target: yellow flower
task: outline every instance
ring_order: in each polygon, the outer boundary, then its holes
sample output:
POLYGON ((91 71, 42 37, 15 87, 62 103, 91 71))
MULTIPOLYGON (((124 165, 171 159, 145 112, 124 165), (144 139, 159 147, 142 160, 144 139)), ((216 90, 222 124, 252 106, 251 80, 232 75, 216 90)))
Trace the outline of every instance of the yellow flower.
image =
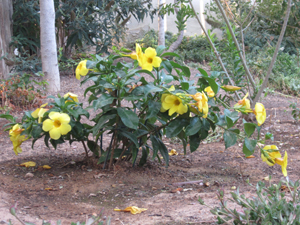
POLYGON ((269 166, 273 166, 276 162, 275 163, 275 158, 281 158, 281 155, 276 145, 267 145, 262 149, 267 153, 268 157, 268 158, 263 155, 265 154, 261 154, 261 156, 262 160, 268 164, 269 166))
POLYGON ((142 49, 140 45, 136 43, 136 51, 131 53, 132 54, 126 55, 124 56, 128 56, 130 57, 134 60, 137 60, 142 57, 143 54, 142 49))
POLYGON ((25 135, 20 135, 24 129, 23 130, 19 124, 15 124, 12 129, 9 131, 10 139, 11 140, 13 145, 13 149, 16 155, 17 155, 22 152, 21 145, 26 139, 25 135))
MULTIPOLYGON (((64 99, 67 99, 69 97, 75 101, 76 102, 78 102, 78 95, 74 94, 70 92, 69 92, 64 95, 64 99)), ((68 100, 66 102, 70 101, 72 100, 68 100)))
POLYGON ((43 116, 45 112, 49 110, 50 109, 46 109, 44 108, 48 103, 41 105, 41 107, 36 109, 35 111, 31 113, 32 117, 34 118, 38 118, 38 123, 41 123, 42 121, 43 116))
POLYGON ((242 100, 239 100, 238 103, 235 104, 234 107, 237 111, 241 111, 246 113, 251 112, 253 112, 251 108, 250 101, 251 100, 247 99, 249 93, 247 93, 242 100))
POLYGON ((27 161, 29 162, 25 162, 19 165, 27 168, 30 167, 35 167, 36 165, 36 163, 32 161, 27 161))
POLYGON ((78 65, 75 72, 76 72, 76 79, 80 80, 80 76, 86 76, 89 70, 86 68, 86 64, 87 60, 83 60, 85 61, 81 61, 78 65))
POLYGON ((253 111, 256 117, 257 123, 258 121, 258 126, 260 126, 265 122, 266 118, 266 111, 264 105, 260 103, 256 103, 255 108, 255 110, 253 111))
POLYGON ((207 93, 208 97, 214 97, 215 95, 215 94, 211 87, 209 86, 207 87, 203 90, 207 93))
POLYGON ((286 167, 287 169, 287 164, 288 156, 286 150, 285 153, 283 160, 282 158, 275 158, 275 162, 279 165, 281 166, 283 175, 286 176, 287 176, 287 172, 286 167))
POLYGON ((153 69, 153 67, 159 67, 162 61, 161 58, 156 56, 156 50, 153 48, 149 47, 144 51, 146 52, 142 55, 141 60, 138 58, 141 68, 150 71, 154 70, 153 69))
POLYGON ((170 111, 168 112, 169 116, 171 116, 176 112, 181 115, 187 112, 188 110, 188 106, 183 104, 181 99, 175 95, 169 94, 163 94, 161 100, 162 103, 161 110, 159 111, 164 112, 168 110, 170 111))
POLYGON ((10 129, 9 134, 9 135, 15 137, 21 134, 24 129, 23 130, 19 124, 16 124, 10 129))
POLYGON ((42 129, 47 132, 49 131, 49 134, 52 139, 57 140, 62 136, 60 135, 64 135, 71 131, 71 126, 69 125, 70 119, 69 115, 65 113, 54 112, 50 112, 49 117, 51 119, 46 119, 43 123, 42 129))
POLYGON ((148 210, 145 208, 139 208, 135 206, 131 206, 129 207, 128 207, 122 210, 120 209, 114 209, 114 211, 130 212, 132 213, 130 214, 138 214, 142 212, 148 210))
POLYGON ((268 164, 270 166, 277 164, 281 166, 283 175, 286 176, 287 176, 287 172, 286 167, 287 169, 287 164, 288 156, 286 151, 283 159, 282 160, 281 155, 276 145, 268 145, 263 148, 263 149, 267 155, 267 158, 262 152, 261 156, 262 160, 268 164))
POLYGON ((204 92, 200 93, 199 92, 194 95, 191 95, 192 98, 196 101, 198 102, 194 104, 198 107, 199 113, 200 111, 203 115, 203 118, 206 118, 208 113, 208 99, 205 93, 204 92))

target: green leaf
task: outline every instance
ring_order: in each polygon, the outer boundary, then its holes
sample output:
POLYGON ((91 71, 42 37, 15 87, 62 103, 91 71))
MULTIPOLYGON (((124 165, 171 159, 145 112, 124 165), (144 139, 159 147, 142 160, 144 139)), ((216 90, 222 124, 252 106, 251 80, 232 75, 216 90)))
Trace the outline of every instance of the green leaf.
POLYGON ((125 126, 126 126, 132 129, 136 130, 138 127, 139 119, 137 115, 133 112, 131 110, 127 110, 123 108, 117 108, 118 115, 119 115, 121 119, 125 126))
POLYGON ((96 110, 102 108, 104 106, 111 104, 115 98, 110 95, 109 95, 105 93, 103 93, 98 99, 93 101, 93 106, 95 111, 96 110))
POLYGON ((150 84, 148 84, 142 87, 144 87, 144 94, 147 95, 150 93, 159 92, 163 91, 164 90, 154 85, 149 83, 150 84))
POLYGON ((199 134, 197 133, 189 137, 190 149, 191 153, 192 152, 196 151, 200 144, 201 140, 201 138, 199 134))
POLYGON ((188 90, 189 88, 189 82, 185 81, 183 81, 182 83, 181 81, 181 86, 183 90, 188 90))
POLYGON ((139 147, 139 146, 137 138, 134 134, 124 130, 122 131, 123 130, 119 131, 119 133, 120 135, 125 137, 132 141, 138 149, 139 147))
POLYGON ((181 57, 177 54, 173 52, 165 52, 167 53, 163 53, 160 57, 162 57, 171 56, 180 58, 181 57))
POLYGON ((236 143, 237 139, 237 135, 234 133, 227 130, 224 133, 223 137, 225 142, 225 147, 226 149, 232 146, 236 143))
POLYGON ((117 116, 114 114, 107 114, 102 116, 98 119, 99 120, 94 122, 98 123, 92 128, 93 136, 97 136, 96 135, 106 122, 107 120, 112 119, 117 116))
POLYGON ((166 128, 166 136, 169 138, 177 136, 188 123, 186 119, 181 119, 177 118, 177 119, 171 122, 166 128))
POLYGON ((265 138, 266 140, 271 139, 273 142, 274 138, 274 137, 272 133, 267 132, 265 135, 265 138))
POLYGON ((161 82, 165 82, 163 83, 167 84, 173 81, 174 80, 173 76, 172 76, 165 74, 165 73, 163 70, 159 73, 161 73, 161 82))
POLYGON ((161 65, 165 68, 168 73, 172 73, 172 70, 173 68, 170 62, 168 61, 162 61, 161 65))
POLYGON ((100 148, 95 141, 88 140, 87 143, 88 148, 91 150, 96 157, 99 157, 100 148))
POLYGON ((154 100, 149 100, 148 103, 148 109, 147 113, 146 118, 147 119, 151 118, 157 115, 161 108, 161 103, 153 101, 154 100))
POLYGON ((139 166, 143 166, 147 161, 147 158, 149 154, 149 150, 147 150, 148 148, 147 149, 144 147, 142 147, 142 154, 139 164, 139 166))
POLYGON ((199 72, 205 77, 209 77, 207 73, 204 69, 200 68, 198 68, 199 72))
POLYGON ((31 133, 33 138, 35 139, 39 138, 42 132, 43 132, 42 127, 42 125, 40 124, 38 125, 34 125, 31 133))
POLYGON ((257 142, 256 138, 255 140, 250 139, 246 137, 245 138, 245 139, 243 147, 243 152, 245 155, 247 157, 251 155, 253 155, 253 153, 254 153, 257 142))
POLYGON ((163 45, 161 45, 157 47, 156 50, 157 55, 160 56, 162 54, 166 47, 163 45))
POLYGON ((202 125, 202 124, 201 120, 197 117, 193 117, 190 121, 190 124, 186 127, 185 131, 186 129, 186 136, 191 136, 197 133, 201 129, 202 125))
POLYGON ((15 118, 11 115, 7 114, 0 114, 0 118, 3 118, 10 121, 11 122, 15 122, 15 118))
POLYGON ((252 123, 249 123, 244 120, 244 130, 247 136, 247 137, 251 137, 251 136, 254 132, 256 128, 256 124, 252 123))
POLYGON ((153 149, 153 161, 157 155, 158 151, 160 151, 160 153, 161 153, 163 157, 165 162, 166 162, 166 166, 170 165, 169 164, 169 156, 168 151, 166 147, 162 141, 157 137, 153 135, 151 135, 150 138, 152 143, 153 149))

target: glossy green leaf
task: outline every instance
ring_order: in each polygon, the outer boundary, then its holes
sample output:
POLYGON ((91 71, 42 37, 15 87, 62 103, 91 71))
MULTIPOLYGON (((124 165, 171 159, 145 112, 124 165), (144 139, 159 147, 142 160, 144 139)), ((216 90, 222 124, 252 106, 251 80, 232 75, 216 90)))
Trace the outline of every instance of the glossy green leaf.
POLYGON ((151 135, 150 139, 151 139, 153 150, 153 160, 157 155, 158 151, 160 152, 163 157, 165 162, 166 162, 166 166, 170 165, 169 164, 169 156, 168 151, 166 147, 162 141, 161 140, 161 139, 153 135, 151 135))
POLYGON ((244 130, 247 136, 247 137, 251 137, 251 136, 254 132, 256 128, 257 125, 253 123, 249 123, 245 121, 244 122, 244 130))
POLYGON ((166 136, 169 138, 177 136, 183 129, 188 123, 189 122, 185 119, 179 119, 179 118, 175 120, 170 123, 166 128, 166 136))
POLYGON ((133 133, 123 130, 122 130, 118 132, 121 136, 123 136, 127 138, 134 143, 137 148, 139 148, 138 140, 137 139, 137 135, 136 137, 133 133))
POLYGON ((147 113, 146 118, 147 119, 151 118, 157 115, 161 108, 161 103, 159 102, 154 101, 150 100, 148 102, 148 109, 147 113))
POLYGON ((235 143, 236 145, 237 137, 236 133, 231 132, 227 130, 226 130, 223 135, 223 136, 225 143, 225 147, 226 149, 234 145, 235 143))
POLYGON ((118 115, 119 115, 121 119, 125 126, 126 126, 132 129, 136 130, 138 126, 139 120, 138 116, 133 112, 131 110, 127 110, 123 108, 117 108, 118 115))
POLYGON ((189 137, 190 151, 192 152, 196 151, 200 144, 201 140, 201 138, 199 134, 197 133, 189 137))
POLYGON ((93 101, 93 104, 94 110, 100 109, 105 106, 111 104, 112 104, 112 103, 115 98, 108 94, 104 93, 98 98, 99 99, 93 101))
POLYGON ((246 137, 245 136, 245 140, 243 146, 243 152, 245 155, 247 157, 251 155, 253 155, 253 153, 254 153, 257 142, 256 138, 255 140, 250 139, 246 137))
POLYGON ((198 118, 200 117, 194 117, 190 120, 190 124, 186 127, 186 136, 191 136, 197 133, 198 133, 198 132, 201 128, 202 127, 202 123, 200 119, 198 118))

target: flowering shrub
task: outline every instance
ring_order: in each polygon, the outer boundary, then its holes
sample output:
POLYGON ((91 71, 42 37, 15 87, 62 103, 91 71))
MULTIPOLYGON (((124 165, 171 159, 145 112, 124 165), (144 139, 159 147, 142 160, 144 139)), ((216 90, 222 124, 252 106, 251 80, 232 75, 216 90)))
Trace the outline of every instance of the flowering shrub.
MULTIPOLYGON (((219 86, 218 81, 218 73, 214 73, 214 76, 209 76, 203 69, 199 69, 199 74, 194 78, 190 80, 190 69, 167 59, 168 56, 177 57, 175 53, 163 53, 164 49, 161 45, 157 49, 149 48, 143 50, 137 43, 136 52, 131 52, 125 49, 118 50, 114 49, 115 53, 105 57, 94 55, 92 59, 80 62, 76 70, 76 79, 82 79, 81 85, 89 81, 94 83, 85 90, 84 95, 89 94, 88 101, 90 105, 89 109, 99 112, 94 118, 90 118, 88 111, 82 107, 75 94, 68 93, 62 97, 57 98, 50 96, 55 101, 48 104, 46 109, 44 105, 32 113, 26 112, 19 127, 27 138, 33 138, 33 143, 40 138, 44 138, 45 144, 48 148, 50 142, 54 148, 65 141, 73 142, 78 141, 82 143, 87 155, 89 150, 99 157, 99 163, 104 163, 104 168, 109 160, 109 169, 116 160, 121 160, 125 155, 127 159, 131 159, 134 165, 139 157, 139 165, 143 165, 150 154, 160 161, 159 153, 163 158, 167 166, 169 162, 168 150, 162 139, 165 134, 167 138, 178 137, 182 142, 185 154, 188 148, 192 153, 197 149, 201 142, 208 136, 209 132, 218 126, 224 129, 224 140, 226 149, 235 144, 239 138, 244 138, 243 153, 247 156, 252 155, 258 142, 264 143, 264 139, 260 140, 260 129, 266 118, 264 106, 260 103, 252 111, 247 95, 232 108, 228 106, 222 113, 217 103, 223 102, 218 97, 219 86), (243 121, 245 131, 240 131, 235 126, 240 117, 238 111, 244 113, 255 113, 258 124, 243 121), (104 133, 111 133, 111 141, 109 147, 105 150, 98 143, 104 133), (81 122, 82 115, 94 122, 93 126, 81 122), (132 63, 124 62, 119 60, 123 57, 131 57, 132 63), (148 75, 151 79, 145 79, 144 73, 148 75)), ((270 149, 261 148, 262 156, 270 162, 279 164, 280 159, 269 154, 270 149)), ((240 88, 227 85, 224 89, 230 92, 240 88)))

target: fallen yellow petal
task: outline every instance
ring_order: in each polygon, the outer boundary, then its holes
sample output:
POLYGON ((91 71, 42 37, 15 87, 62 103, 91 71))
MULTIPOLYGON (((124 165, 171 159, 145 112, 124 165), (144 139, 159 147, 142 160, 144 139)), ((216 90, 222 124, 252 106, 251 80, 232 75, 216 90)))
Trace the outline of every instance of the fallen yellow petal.
POLYGON ((174 155, 178 155, 177 151, 174 149, 173 149, 168 153, 170 156, 174 155))
POLYGON ((120 209, 114 209, 114 211, 130 212, 132 214, 138 214, 142 212, 148 210, 144 208, 139 208, 135 206, 131 206, 129 207, 128 207, 122 210, 120 209))
POLYGON ((25 162, 21 164, 20 165, 20 166, 27 167, 35 167, 36 165, 36 163, 32 161, 27 161, 29 162, 25 162))
POLYGON ((48 165, 43 165, 43 167, 42 165, 43 169, 50 169, 52 168, 48 165))
POLYGON ((247 157, 245 158, 255 158, 255 156, 251 155, 247 157))

